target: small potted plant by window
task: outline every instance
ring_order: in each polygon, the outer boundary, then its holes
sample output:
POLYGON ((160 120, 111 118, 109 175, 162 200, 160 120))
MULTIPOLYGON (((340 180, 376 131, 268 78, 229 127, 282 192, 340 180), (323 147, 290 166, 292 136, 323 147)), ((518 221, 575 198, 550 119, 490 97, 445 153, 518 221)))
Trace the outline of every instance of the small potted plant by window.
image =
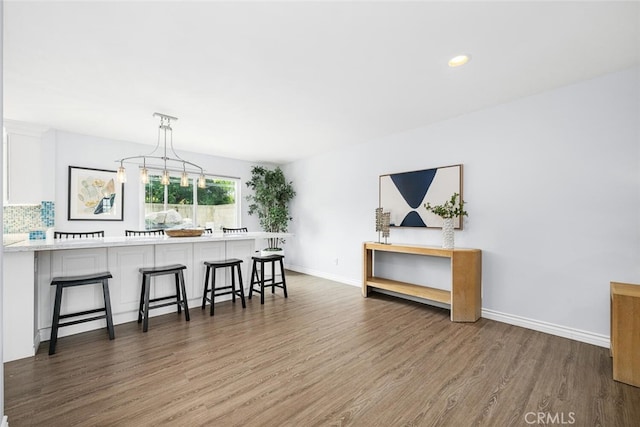
MULTIPOLYGON (((245 197, 249 203, 248 213, 257 215, 261 226, 264 231, 278 233, 287 231, 289 221, 293 219, 289 215, 289 203, 296 194, 291 182, 287 182, 282 171, 278 166, 274 171, 260 166, 254 166, 251 170, 251 179, 245 184, 255 192, 245 197)), ((283 253, 279 245, 285 241, 280 238, 268 238, 268 247, 260 253, 263 255, 283 253)))
POLYGON ((428 203, 424 204, 426 210, 440 216, 443 220, 443 243, 442 247, 446 249, 454 249, 454 219, 459 217, 468 216, 468 214, 464 209, 465 202, 460 198, 458 201, 459 193, 454 193, 448 201, 441 205, 432 206, 428 203))

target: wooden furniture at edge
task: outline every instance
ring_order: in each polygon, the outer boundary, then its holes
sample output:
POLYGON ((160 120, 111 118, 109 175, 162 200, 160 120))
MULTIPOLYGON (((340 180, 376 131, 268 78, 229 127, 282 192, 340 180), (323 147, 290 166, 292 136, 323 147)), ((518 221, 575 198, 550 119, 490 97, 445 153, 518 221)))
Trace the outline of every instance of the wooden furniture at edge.
POLYGON ((363 246, 364 257, 363 268, 363 281, 362 292, 364 297, 368 296, 370 288, 377 288, 450 305, 451 313, 451 320, 455 322, 475 322, 480 318, 481 310, 481 249, 444 249, 430 246, 395 244, 386 244, 371 242, 365 242, 363 246), (451 259, 451 291, 443 290, 374 276, 374 251, 379 251, 447 258, 451 259))
POLYGON ((640 387, 640 285, 612 282, 610 284, 611 308, 610 353, 613 359, 613 379, 633 386, 640 387))

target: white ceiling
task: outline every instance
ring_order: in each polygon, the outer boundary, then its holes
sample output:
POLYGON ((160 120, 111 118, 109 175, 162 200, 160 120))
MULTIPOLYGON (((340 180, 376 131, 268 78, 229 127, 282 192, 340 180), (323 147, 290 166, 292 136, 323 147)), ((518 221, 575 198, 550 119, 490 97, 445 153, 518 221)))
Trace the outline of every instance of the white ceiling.
POLYGON ((60 130, 155 145, 158 121, 152 114, 157 111, 180 118, 173 126, 175 148, 247 160, 283 163, 349 144, 356 144, 640 64, 640 2, 344 2, 82 1, 4 1, 4 118, 45 125, 60 130), (474 57, 467 67, 448 69, 446 61, 462 51, 474 57))

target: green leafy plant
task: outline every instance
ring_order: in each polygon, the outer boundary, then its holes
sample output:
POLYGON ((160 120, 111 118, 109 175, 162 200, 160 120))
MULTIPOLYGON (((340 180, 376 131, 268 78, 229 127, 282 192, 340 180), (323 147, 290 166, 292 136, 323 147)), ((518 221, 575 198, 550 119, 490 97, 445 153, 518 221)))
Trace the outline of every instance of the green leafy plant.
MULTIPOLYGON (((247 187, 253 190, 255 194, 250 194, 246 198, 249 203, 248 212, 250 215, 257 214, 262 229, 267 232, 287 232, 288 224, 292 218, 289 213, 289 203, 296 194, 293 188, 292 182, 287 182, 282 171, 279 167, 273 170, 268 169, 261 166, 254 166, 251 170, 251 179, 246 182, 247 187)), ((274 238, 268 239, 269 249, 278 249, 280 243, 284 242, 284 239, 274 238)))
POLYGON ((465 202, 461 198, 458 201, 459 193, 454 193, 448 201, 441 205, 432 206, 430 203, 423 204, 426 210, 435 214, 443 218, 454 218, 462 216, 468 216, 468 213, 464 210, 464 206, 465 202))

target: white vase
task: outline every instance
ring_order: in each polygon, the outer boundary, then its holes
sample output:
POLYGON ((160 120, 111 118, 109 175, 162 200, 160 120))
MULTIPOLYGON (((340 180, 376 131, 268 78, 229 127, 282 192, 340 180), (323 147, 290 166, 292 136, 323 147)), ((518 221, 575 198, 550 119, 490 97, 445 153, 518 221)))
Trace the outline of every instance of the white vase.
POLYGON ((443 221, 442 232, 443 230, 443 242, 442 247, 445 249, 454 249, 454 218, 444 218, 443 221))
POLYGON ((260 255, 262 256, 279 255, 283 255, 284 257, 284 252, 283 248, 273 249, 275 248, 266 248, 268 249, 263 249, 260 251, 260 255))

